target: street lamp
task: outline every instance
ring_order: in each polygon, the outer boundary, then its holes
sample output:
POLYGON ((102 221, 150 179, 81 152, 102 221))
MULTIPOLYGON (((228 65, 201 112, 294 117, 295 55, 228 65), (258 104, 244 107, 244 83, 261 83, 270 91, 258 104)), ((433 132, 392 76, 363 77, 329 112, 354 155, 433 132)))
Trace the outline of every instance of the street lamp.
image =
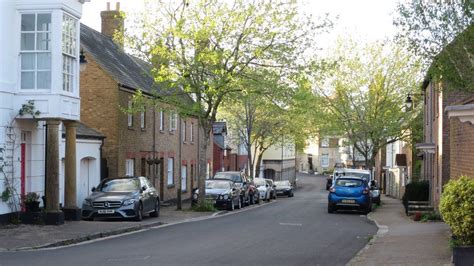
POLYGON ((80 66, 80 70, 81 72, 85 70, 86 68, 87 63, 88 63, 85 57, 83 49, 81 49, 80 52, 79 60, 80 66))
POLYGON ((408 93, 405 103, 406 107, 406 110, 409 111, 413 106, 414 105, 413 102, 412 96, 424 96, 424 93, 422 92, 420 93, 408 93))

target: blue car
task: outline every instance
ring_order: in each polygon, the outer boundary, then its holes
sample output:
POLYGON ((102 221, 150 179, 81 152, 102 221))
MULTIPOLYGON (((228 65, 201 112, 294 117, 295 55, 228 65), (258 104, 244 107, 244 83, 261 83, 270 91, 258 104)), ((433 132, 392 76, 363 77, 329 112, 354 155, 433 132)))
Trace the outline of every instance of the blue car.
POLYGON ((366 180, 356 177, 345 176, 343 177, 339 177, 332 186, 329 191, 328 200, 328 213, 332 213, 339 209, 356 209, 368 214, 371 210, 371 202, 370 189, 366 180))

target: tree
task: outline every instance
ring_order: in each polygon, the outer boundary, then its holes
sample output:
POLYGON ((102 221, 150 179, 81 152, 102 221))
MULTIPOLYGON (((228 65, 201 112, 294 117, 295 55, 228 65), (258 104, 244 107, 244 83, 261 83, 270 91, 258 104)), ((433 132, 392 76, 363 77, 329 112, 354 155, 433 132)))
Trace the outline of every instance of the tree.
MULTIPOLYGON (((241 84, 242 80, 260 78, 252 75, 259 72, 254 69, 279 69, 283 79, 288 73, 305 65, 307 51, 315 46, 314 36, 318 31, 327 27, 330 23, 324 18, 318 26, 308 18, 299 16, 296 3, 292 1, 253 1, 237 0, 231 1, 203 0, 201 1, 171 1, 166 4, 160 1, 147 8, 147 13, 138 17, 135 29, 125 40, 141 58, 152 64, 152 72, 159 89, 151 100, 168 104, 178 110, 181 115, 192 115, 197 117, 205 140, 200 142, 199 179, 199 203, 203 204, 205 197, 205 179, 206 151, 208 147, 213 123, 220 105, 230 97, 235 97, 246 90, 241 84)), ((144 98, 138 94, 134 101, 142 104, 144 98)))
POLYGON ((380 43, 363 46, 358 46, 353 42, 347 42, 337 47, 334 57, 338 64, 328 79, 318 84, 316 91, 323 103, 317 111, 317 115, 323 117, 326 122, 325 130, 321 131, 322 134, 344 135, 348 140, 347 144, 351 146, 363 156, 367 167, 372 168, 374 164, 376 155, 380 148, 398 140, 407 139, 410 135, 410 131, 416 112, 405 112, 404 103, 407 93, 414 91, 418 86, 420 66, 409 53, 404 52, 403 49, 380 43))
POLYGON ((398 15, 394 19, 394 24, 399 28, 399 32, 396 37, 399 41, 407 43, 410 50, 422 58, 425 67, 428 71, 428 77, 438 80, 442 79, 451 83, 457 87, 469 90, 474 92, 474 83, 472 77, 473 61, 468 59, 473 57, 473 44, 474 32, 473 22, 474 2, 469 0, 433 1, 413 0, 415 1, 400 2, 397 7, 398 15), (457 38, 456 49, 444 49, 457 38), (470 31, 466 34, 460 34, 467 30, 470 31))

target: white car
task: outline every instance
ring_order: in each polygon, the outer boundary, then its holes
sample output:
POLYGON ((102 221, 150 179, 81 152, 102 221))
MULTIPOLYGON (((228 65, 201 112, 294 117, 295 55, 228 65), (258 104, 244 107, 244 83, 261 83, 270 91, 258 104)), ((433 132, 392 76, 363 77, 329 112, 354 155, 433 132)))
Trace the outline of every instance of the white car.
POLYGON ((260 178, 254 178, 253 180, 254 184, 257 188, 259 191, 260 196, 260 200, 265 200, 269 201, 271 197, 271 189, 265 180, 266 179, 260 178))

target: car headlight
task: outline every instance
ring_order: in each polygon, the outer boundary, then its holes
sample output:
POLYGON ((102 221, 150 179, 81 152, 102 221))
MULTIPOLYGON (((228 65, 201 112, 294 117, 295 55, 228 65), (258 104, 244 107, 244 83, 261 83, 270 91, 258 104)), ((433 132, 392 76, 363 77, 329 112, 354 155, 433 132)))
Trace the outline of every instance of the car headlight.
POLYGON ((198 199, 198 194, 196 193, 194 194, 193 195, 193 199, 198 199))
POLYGON ((84 199, 83 204, 84 206, 88 206, 92 207, 92 203, 91 200, 87 199, 84 199))
POLYGON ((227 195, 226 193, 223 197, 224 200, 227 200, 229 197, 228 193, 227 195))
POLYGON ((122 204, 123 206, 127 206, 133 204, 138 200, 135 199, 126 199, 128 200, 124 200, 122 204))

